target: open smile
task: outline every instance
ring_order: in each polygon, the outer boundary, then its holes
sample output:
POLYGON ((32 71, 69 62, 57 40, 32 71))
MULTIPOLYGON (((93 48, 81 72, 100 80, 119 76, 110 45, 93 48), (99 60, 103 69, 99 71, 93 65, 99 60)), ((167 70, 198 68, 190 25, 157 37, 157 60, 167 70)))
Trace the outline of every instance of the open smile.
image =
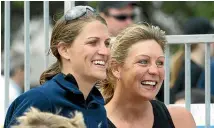
POLYGON ((93 60, 92 62, 95 66, 103 68, 106 68, 106 61, 102 60, 93 60))
POLYGON ((142 88, 143 86, 145 89, 154 91, 157 87, 157 83, 159 82, 155 81, 145 80, 146 81, 141 81, 142 88))

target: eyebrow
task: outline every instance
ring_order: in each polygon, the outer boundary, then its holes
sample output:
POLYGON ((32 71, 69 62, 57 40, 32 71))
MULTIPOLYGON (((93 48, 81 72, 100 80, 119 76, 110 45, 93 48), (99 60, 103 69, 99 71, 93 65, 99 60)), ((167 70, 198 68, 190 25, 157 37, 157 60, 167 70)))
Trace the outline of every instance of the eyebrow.
POLYGON ((97 39, 101 39, 97 37, 89 37, 86 39, 96 38, 97 39))
POLYGON ((165 56, 163 55, 162 55, 157 58, 164 57, 165 59, 165 56))
POLYGON ((162 55, 157 58, 157 59, 164 58, 165 60, 165 56, 162 55))
POLYGON ((138 57, 143 56, 150 57, 148 55, 140 54, 138 55, 136 56, 138 57))
MULTIPOLYGON (((93 39, 94 38, 99 40, 101 38, 97 37, 89 37, 86 39, 93 39)), ((111 38, 107 38, 105 41, 106 43, 106 41, 110 42, 111 38)))
MULTIPOLYGON (((151 58, 150 56, 142 54, 141 54, 136 57, 141 56, 145 56, 151 58)), ((165 59, 165 56, 163 55, 161 55, 156 58, 159 58, 164 57, 165 59)))

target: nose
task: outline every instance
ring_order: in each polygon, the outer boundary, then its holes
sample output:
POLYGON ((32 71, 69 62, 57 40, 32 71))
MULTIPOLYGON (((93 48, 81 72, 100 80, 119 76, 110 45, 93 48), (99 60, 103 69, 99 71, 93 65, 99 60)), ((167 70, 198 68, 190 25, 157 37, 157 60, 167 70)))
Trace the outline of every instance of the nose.
POLYGON ((151 65, 148 70, 149 74, 154 75, 158 75, 158 67, 155 65, 151 65))
POLYGON ((102 45, 99 47, 98 54, 103 55, 109 55, 109 48, 104 45, 102 45))

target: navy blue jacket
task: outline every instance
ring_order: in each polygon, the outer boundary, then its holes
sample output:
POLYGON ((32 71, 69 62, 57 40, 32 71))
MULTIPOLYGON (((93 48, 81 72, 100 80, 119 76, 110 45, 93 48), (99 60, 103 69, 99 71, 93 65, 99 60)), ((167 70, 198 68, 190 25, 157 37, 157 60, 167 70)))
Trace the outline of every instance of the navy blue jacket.
POLYGON ((60 111, 59 115, 65 116, 66 117, 70 117, 70 112, 77 110, 82 112, 84 117, 84 120, 87 126, 87 128, 98 128, 98 124, 100 128, 107 128, 107 122, 106 111, 104 107, 104 100, 101 94, 98 89, 94 86, 90 92, 86 100, 85 100, 83 95, 78 88, 77 82, 76 81, 74 77, 70 74, 66 76, 64 74, 60 73, 39 87, 34 88, 24 93, 15 100, 10 106, 7 113, 5 121, 4 128, 7 128, 14 124, 16 124, 16 118, 20 116, 25 112, 32 106, 39 109, 44 112, 47 112, 56 113, 60 111))

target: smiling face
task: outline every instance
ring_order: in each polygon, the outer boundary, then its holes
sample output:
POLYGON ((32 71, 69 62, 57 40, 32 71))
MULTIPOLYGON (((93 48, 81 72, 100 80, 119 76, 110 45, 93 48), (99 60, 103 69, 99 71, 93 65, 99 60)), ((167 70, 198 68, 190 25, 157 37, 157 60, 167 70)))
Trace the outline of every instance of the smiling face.
POLYGON ((106 78, 106 74, 107 62, 109 58, 109 47, 108 49, 109 41, 109 36, 107 26, 99 21, 93 21, 89 23, 85 25, 85 26, 80 33, 76 38, 72 44, 68 49, 67 51, 68 51, 65 57, 68 60, 67 65, 68 65, 66 71, 73 74, 75 76, 94 82, 98 80, 101 80, 106 78))
POLYGON ((117 76, 119 80, 119 84, 116 85, 118 86, 122 86, 118 88, 121 88, 124 92, 124 94, 127 94, 134 97, 142 97, 147 100, 149 100, 154 99, 158 92, 164 79, 164 54, 162 49, 160 45, 154 40, 144 40, 138 42, 134 44, 130 47, 126 58, 122 66, 119 66, 118 69, 119 75, 117 76))

